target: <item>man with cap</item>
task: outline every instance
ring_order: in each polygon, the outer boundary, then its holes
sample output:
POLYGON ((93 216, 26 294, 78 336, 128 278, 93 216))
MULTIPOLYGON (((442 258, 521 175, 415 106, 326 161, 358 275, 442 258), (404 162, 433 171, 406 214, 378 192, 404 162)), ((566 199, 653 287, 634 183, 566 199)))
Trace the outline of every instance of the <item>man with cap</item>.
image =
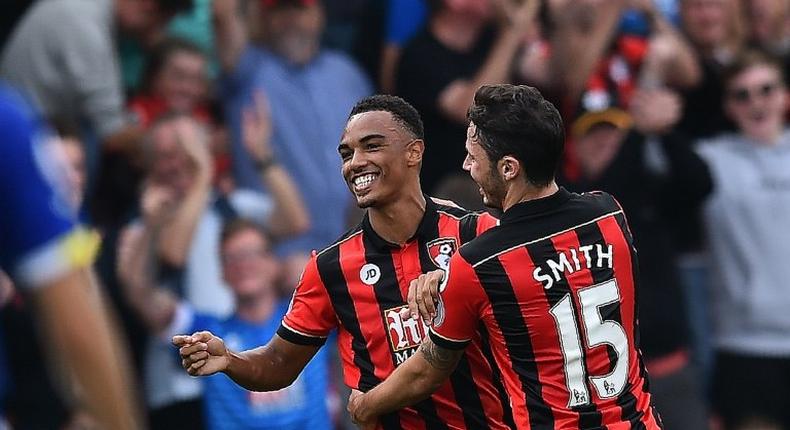
POLYGON ((688 325, 676 262, 676 249, 666 215, 677 208, 698 205, 711 190, 711 180, 706 166, 692 151, 691 142, 672 129, 680 116, 682 106, 676 94, 664 89, 638 90, 631 100, 628 112, 614 105, 614 96, 610 91, 592 89, 583 94, 580 114, 571 126, 572 154, 579 168, 576 175, 567 174, 563 182, 569 190, 579 192, 598 190, 607 192, 616 197, 627 214, 639 254, 641 288, 639 292, 641 340, 641 347, 651 379, 651 393, 666 427, 672 429, 706 428, 704 409, 698 378, 690 365, 688 325))

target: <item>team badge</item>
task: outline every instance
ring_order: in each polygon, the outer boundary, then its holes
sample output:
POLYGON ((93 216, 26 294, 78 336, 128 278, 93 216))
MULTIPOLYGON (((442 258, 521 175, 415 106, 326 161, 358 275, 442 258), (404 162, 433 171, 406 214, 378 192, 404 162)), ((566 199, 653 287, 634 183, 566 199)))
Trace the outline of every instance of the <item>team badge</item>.
POLYGON ((445 237, 443 238, 439 238, 432 241, 427 244, 427 248, 431 259, 437 267, 446 271, 449 265, 449 260, 458 248, 456 239, 452 237, 445 237))
POLYGON ((377 283, 380 278, 381 274, 381 270, 377 265, 373 264, 365 264, 360 270, 359 276, 361 281, 367 285, 371 286, 377 283))

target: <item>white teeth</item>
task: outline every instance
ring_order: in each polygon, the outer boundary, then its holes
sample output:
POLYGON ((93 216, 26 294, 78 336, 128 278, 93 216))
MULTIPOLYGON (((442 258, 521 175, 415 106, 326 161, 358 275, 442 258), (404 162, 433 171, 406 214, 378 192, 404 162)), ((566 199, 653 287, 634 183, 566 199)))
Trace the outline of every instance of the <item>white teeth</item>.
POLYGON ((373 174, 366 174, 357 177, 353 180, 355 187, 360 188, 364 188, 368 186, 376 179, 377 175, 373 174))

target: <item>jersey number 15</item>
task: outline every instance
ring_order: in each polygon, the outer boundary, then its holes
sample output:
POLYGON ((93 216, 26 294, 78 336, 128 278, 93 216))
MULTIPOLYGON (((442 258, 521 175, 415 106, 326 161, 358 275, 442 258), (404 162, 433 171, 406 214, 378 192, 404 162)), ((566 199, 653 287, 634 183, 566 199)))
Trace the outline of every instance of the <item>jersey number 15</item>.
POLYGON ((613 369, 609 374, 597 376, 590 375, 589 380, 600 398, 604 399, 616 397, 622 393, 627 382, 629 356, 628 339, 624 328, 616 321, 603 319, 600 308, 620 301, 620 295, 616 280, 612 279, 603 283, 580 289, 576 292, 581 308, 581 327, 578 325, 571 293, 567 294, 552 307, 550 311, 556 323, 563 355, 566 385, 569 393, 568 407, 582 406, 591 403, 590 395, 586 381, 589 372, 583 358, 581 336, 583 336, 588 348, 609 344, 616 353, 616 362, 613 369))

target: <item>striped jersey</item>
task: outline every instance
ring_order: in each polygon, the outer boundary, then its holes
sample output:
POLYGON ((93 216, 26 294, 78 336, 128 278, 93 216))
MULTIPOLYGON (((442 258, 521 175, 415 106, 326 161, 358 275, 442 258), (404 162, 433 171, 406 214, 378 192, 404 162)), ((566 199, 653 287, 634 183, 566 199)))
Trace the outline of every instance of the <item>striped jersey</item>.
POLYGON ((465 246, 452 258, 445 279, 440 287, 441 298, 434 325, 429 331, 432 341, 445 348, 463 348, 473 340, 481 322, 486 327, 497 366, 501 369, 517 428, 533 430, 576 429, 660 429, 660 420, 652 406, 647 376, 639 348, 638 322, 636 301, 638 270, 636 253, 624 213, 614 198, 604 193, 574 194, 562 189, 548 197, 516 204, 505 212, 498 227, 489 230, 465 246))
MULTIPOLYGON (((426 196, 426 209, 415 236, 402 246, 387 242, 373 230, 367 215, 357 227, 345 234, 341 240, 313 256, 308 264, 296 289, 291 306, 278 331, 279 336, 293 343, 318 345, 323 343, 330 330, 338 328, 338 346, 343 365, 345 383, 350 387, 366 392, 390 375, 398 365, 414 354, 427 332, 427 328, 420 319, 400 318, 400 311, 407 308, 406 299, 410 281, 429 271, 446 268, 450 258, 460 246, 496 224, 497 220, 489 215, 472 213, 459 208, 439 205, 426 196)), ((507 400, 498 370, 490 365, 493 359, 484 333, 476 332, 458 368, 451 377, 433 396, 411 407, 381 417, 379 428, 386 429, 500 429, 512 422, 507 400)))

